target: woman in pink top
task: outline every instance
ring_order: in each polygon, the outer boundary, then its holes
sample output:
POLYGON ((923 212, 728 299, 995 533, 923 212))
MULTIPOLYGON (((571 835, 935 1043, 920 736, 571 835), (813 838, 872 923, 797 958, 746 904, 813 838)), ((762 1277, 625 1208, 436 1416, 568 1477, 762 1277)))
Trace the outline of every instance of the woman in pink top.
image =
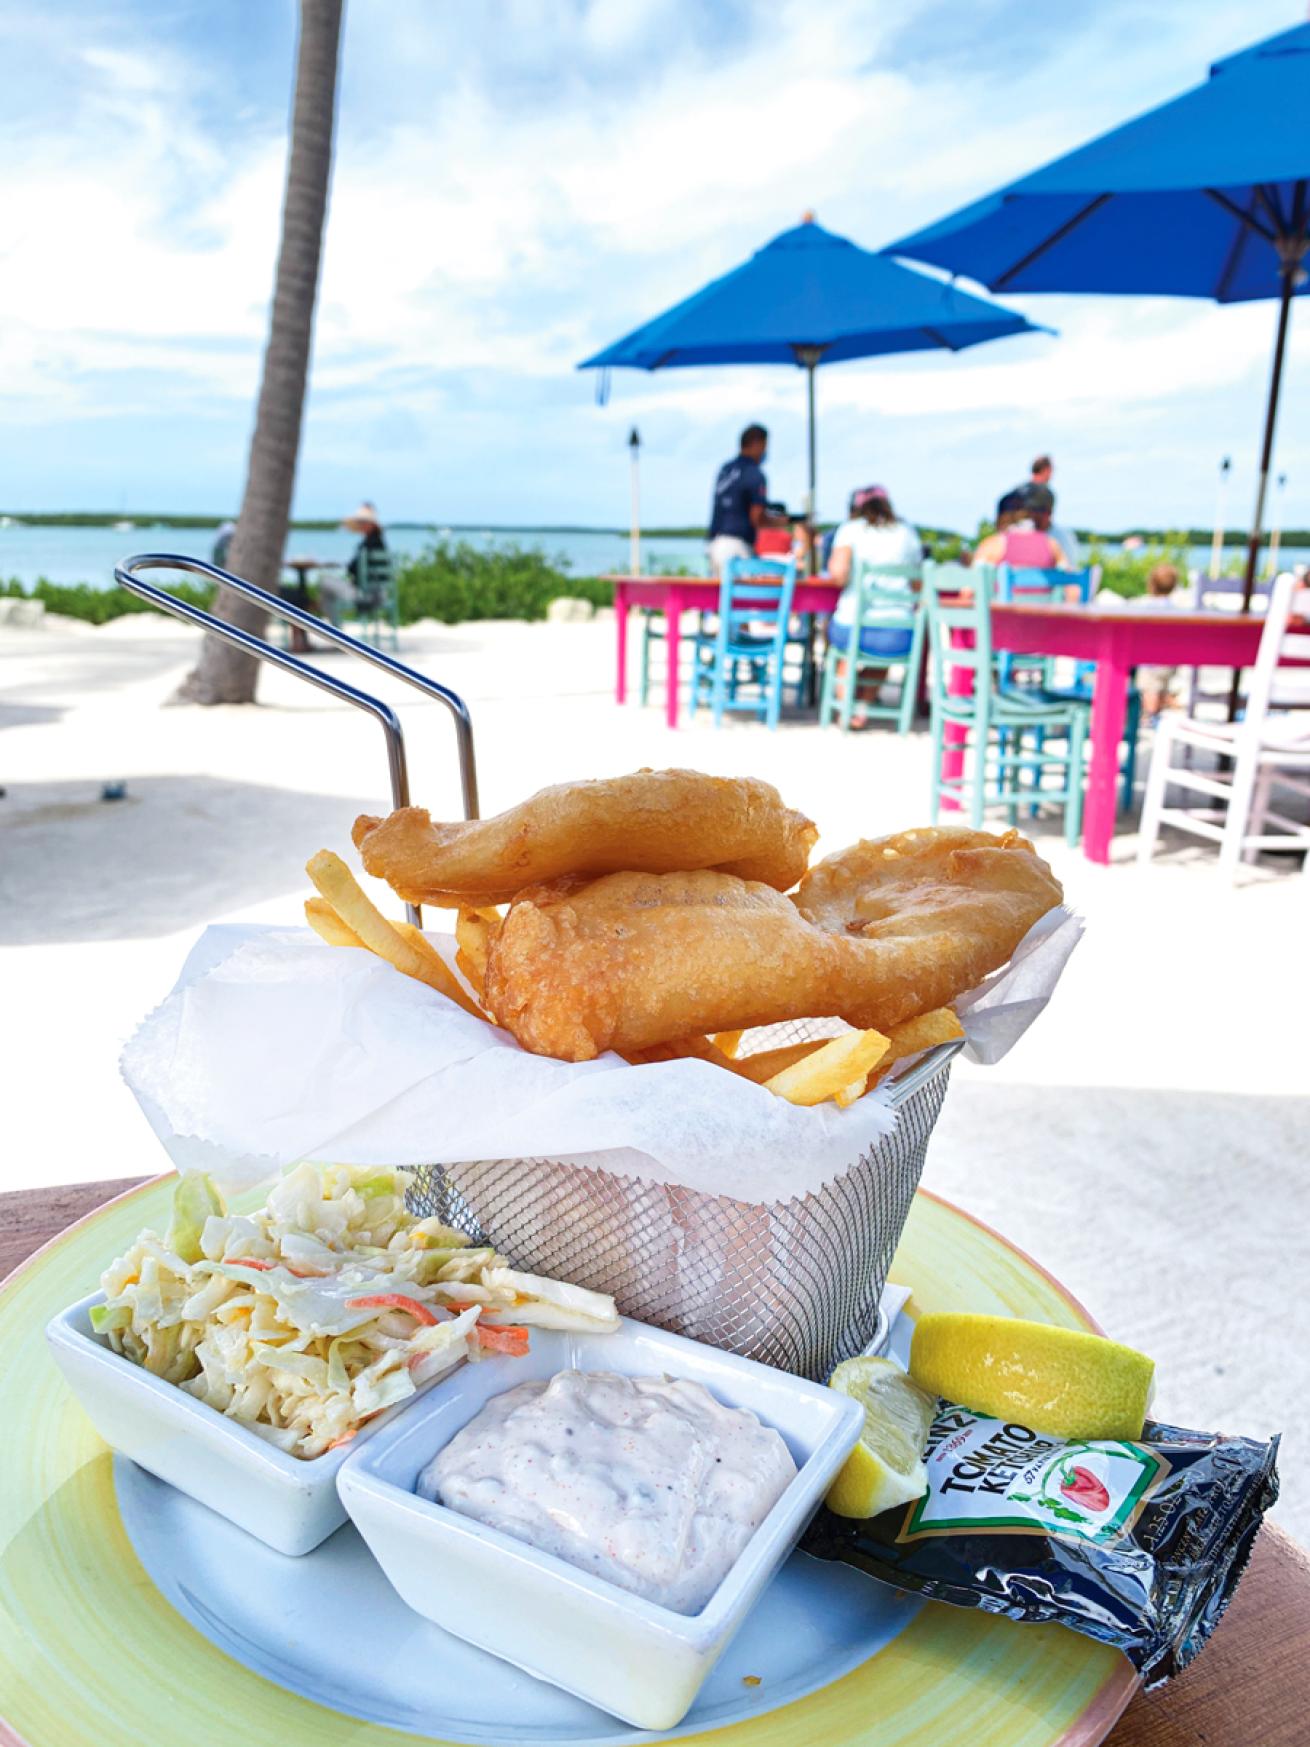
POLYGON ((973 561, 997 565, 1003 563, 1015 568, 1052 569, 1068 570, 1069 566, 1067 556, 1042 524, 1049 523, 1049 516, 1025 507, 1004 510, 998 517, 996 532, 985 537, 974 551, 973 561))

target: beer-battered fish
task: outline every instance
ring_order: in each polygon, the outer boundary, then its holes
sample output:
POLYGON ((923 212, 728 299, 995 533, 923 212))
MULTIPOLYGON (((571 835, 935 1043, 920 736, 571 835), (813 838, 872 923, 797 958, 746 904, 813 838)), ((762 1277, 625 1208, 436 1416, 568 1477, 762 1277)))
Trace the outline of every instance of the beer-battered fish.
POLYGON ((570 1060, 588 1060, 605 1050, 634 1051, 686 1035, 748 1028, 800 1017, 839 1016, 857 1027, 884 1029, 949 1002, 1007 960, 1032 923, 1061 900, 1061 887, 1019 835, 926 830, 859 845, 816 868, 794 900, 763 884, 720 872, 616 873, 596 879, 570 878, 525 890, 515 900, 490 951, 484 994, 493 1016, 529 1050, 570 1060))
POLYGON ((565 783, 545 789, 489 820, 434 822, 423 808, 403 808, 384 819, 361 815, 351 834, 368 873, 383 878, 402 899, 415 904, 476 907, 505 902, 528 886, 570 874, 601 875, 619 871, 652 872, 714 868, 785 892, 803 875, 818 831, 805 816, 786 807, 776 789, 758 779, 717 777, 686 770, 640 771, 626 776, 565 783))
POLYGON ((791 898, 802 917, 828 932, 881 944, 890 967, 895 947, 895 981, 916 1013, 929 1010, 976 986, 990 971, 1005 963, 1033 923, 1063 900, 1062 886, 1028 840, 1012 829, 1000 835, 958 827, 926 827, 858 843, 814 865, 791 898), (950 994, 938 994, 945 973, 953 986, 950 994))

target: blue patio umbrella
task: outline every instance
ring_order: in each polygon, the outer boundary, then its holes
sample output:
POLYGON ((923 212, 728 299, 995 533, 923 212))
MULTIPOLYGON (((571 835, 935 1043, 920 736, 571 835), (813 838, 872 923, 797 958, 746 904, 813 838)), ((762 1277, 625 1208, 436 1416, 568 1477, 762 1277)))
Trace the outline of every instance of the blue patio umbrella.
POLYGON ((822 228, 809 214, 800 225, 781 233, 743 264, 580 364, 578 369, 628 367, 648 370, 730 364, 788 364, 807 372, 809 511, 813 515, 816 471, 814 378, 817 367, 862 357, 937 348, 955 351, 996 338, 1038 329, 1023 316, 922 273, 901 266, 822 228))
POLYGON ((1310 124, 1310 24, 1299 25, 1213 64, 1207 82, 885 249, 964 274, 994 290, 1021 293, 1157 294, 1204 297, 1226 303, 1278 297, 1279 313, 1254 516, 1247 556, 1244 605, 1249 606, 1258 558, 1291 301, 1308 288, 1303 261, 1310 246, 1310 124))

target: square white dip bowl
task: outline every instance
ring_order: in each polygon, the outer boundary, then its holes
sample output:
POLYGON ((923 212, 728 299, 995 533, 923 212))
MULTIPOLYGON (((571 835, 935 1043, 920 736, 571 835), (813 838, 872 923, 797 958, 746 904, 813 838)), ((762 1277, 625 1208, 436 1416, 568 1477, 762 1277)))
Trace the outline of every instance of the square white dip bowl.
POLYGON ((529 1357, 468 1364, 446 1378, 405 1415, 362 1448, 354 1447, 340 1471, 338 1487, 346 1508, 396 1590, 411 1608, 451 1632, 645 1730, 665 1730, 680 1722, 718 1658, 796 1541, 861 1432, 864 1414, 856 1402, 822 1386, 625 1318, 613 1335, 582 1335, 533 1329, 529 1357), (554 1556, 416 1495, 418 1474, 491 1398, 520 1384, 570 1369, 695 1380, 725 1405, 749 1410, 783 1437, 799 1470, 702 1612, 686 1616, 635 1596, 554 1556))
POLYGON ((309 1552, 348 1519, 335 1484, 342 1464, 352 1450, 418 1399, 411 1396, 369 1422, 351 1443, 308 1460, 289 1455, 251 1430, 115 1352, 91 1327, 88 1311, 105 1297, 98 1291, 52 1318, 45 1334, 56 1363, 102 1438, 111 1446, 163 1480, 218 1512, 279 1552, 296 1556, 309 1552))

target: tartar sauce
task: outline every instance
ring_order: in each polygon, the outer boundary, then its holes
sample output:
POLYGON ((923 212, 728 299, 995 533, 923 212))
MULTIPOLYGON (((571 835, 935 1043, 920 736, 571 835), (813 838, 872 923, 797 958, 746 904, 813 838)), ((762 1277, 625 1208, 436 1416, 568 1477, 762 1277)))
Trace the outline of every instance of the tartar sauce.
POLYGON ((700 1612, 735 1562, 751 1536, 798 1471, 781 1436, 748 1411, 723 1406, 699 1383, 681 1379, 631 1377, 601 1372, 562 1371, 548 1381, 526 1382, 490 1400, 421 1472, 416 1489, 422 1495, 681 1614, 700 1612))

